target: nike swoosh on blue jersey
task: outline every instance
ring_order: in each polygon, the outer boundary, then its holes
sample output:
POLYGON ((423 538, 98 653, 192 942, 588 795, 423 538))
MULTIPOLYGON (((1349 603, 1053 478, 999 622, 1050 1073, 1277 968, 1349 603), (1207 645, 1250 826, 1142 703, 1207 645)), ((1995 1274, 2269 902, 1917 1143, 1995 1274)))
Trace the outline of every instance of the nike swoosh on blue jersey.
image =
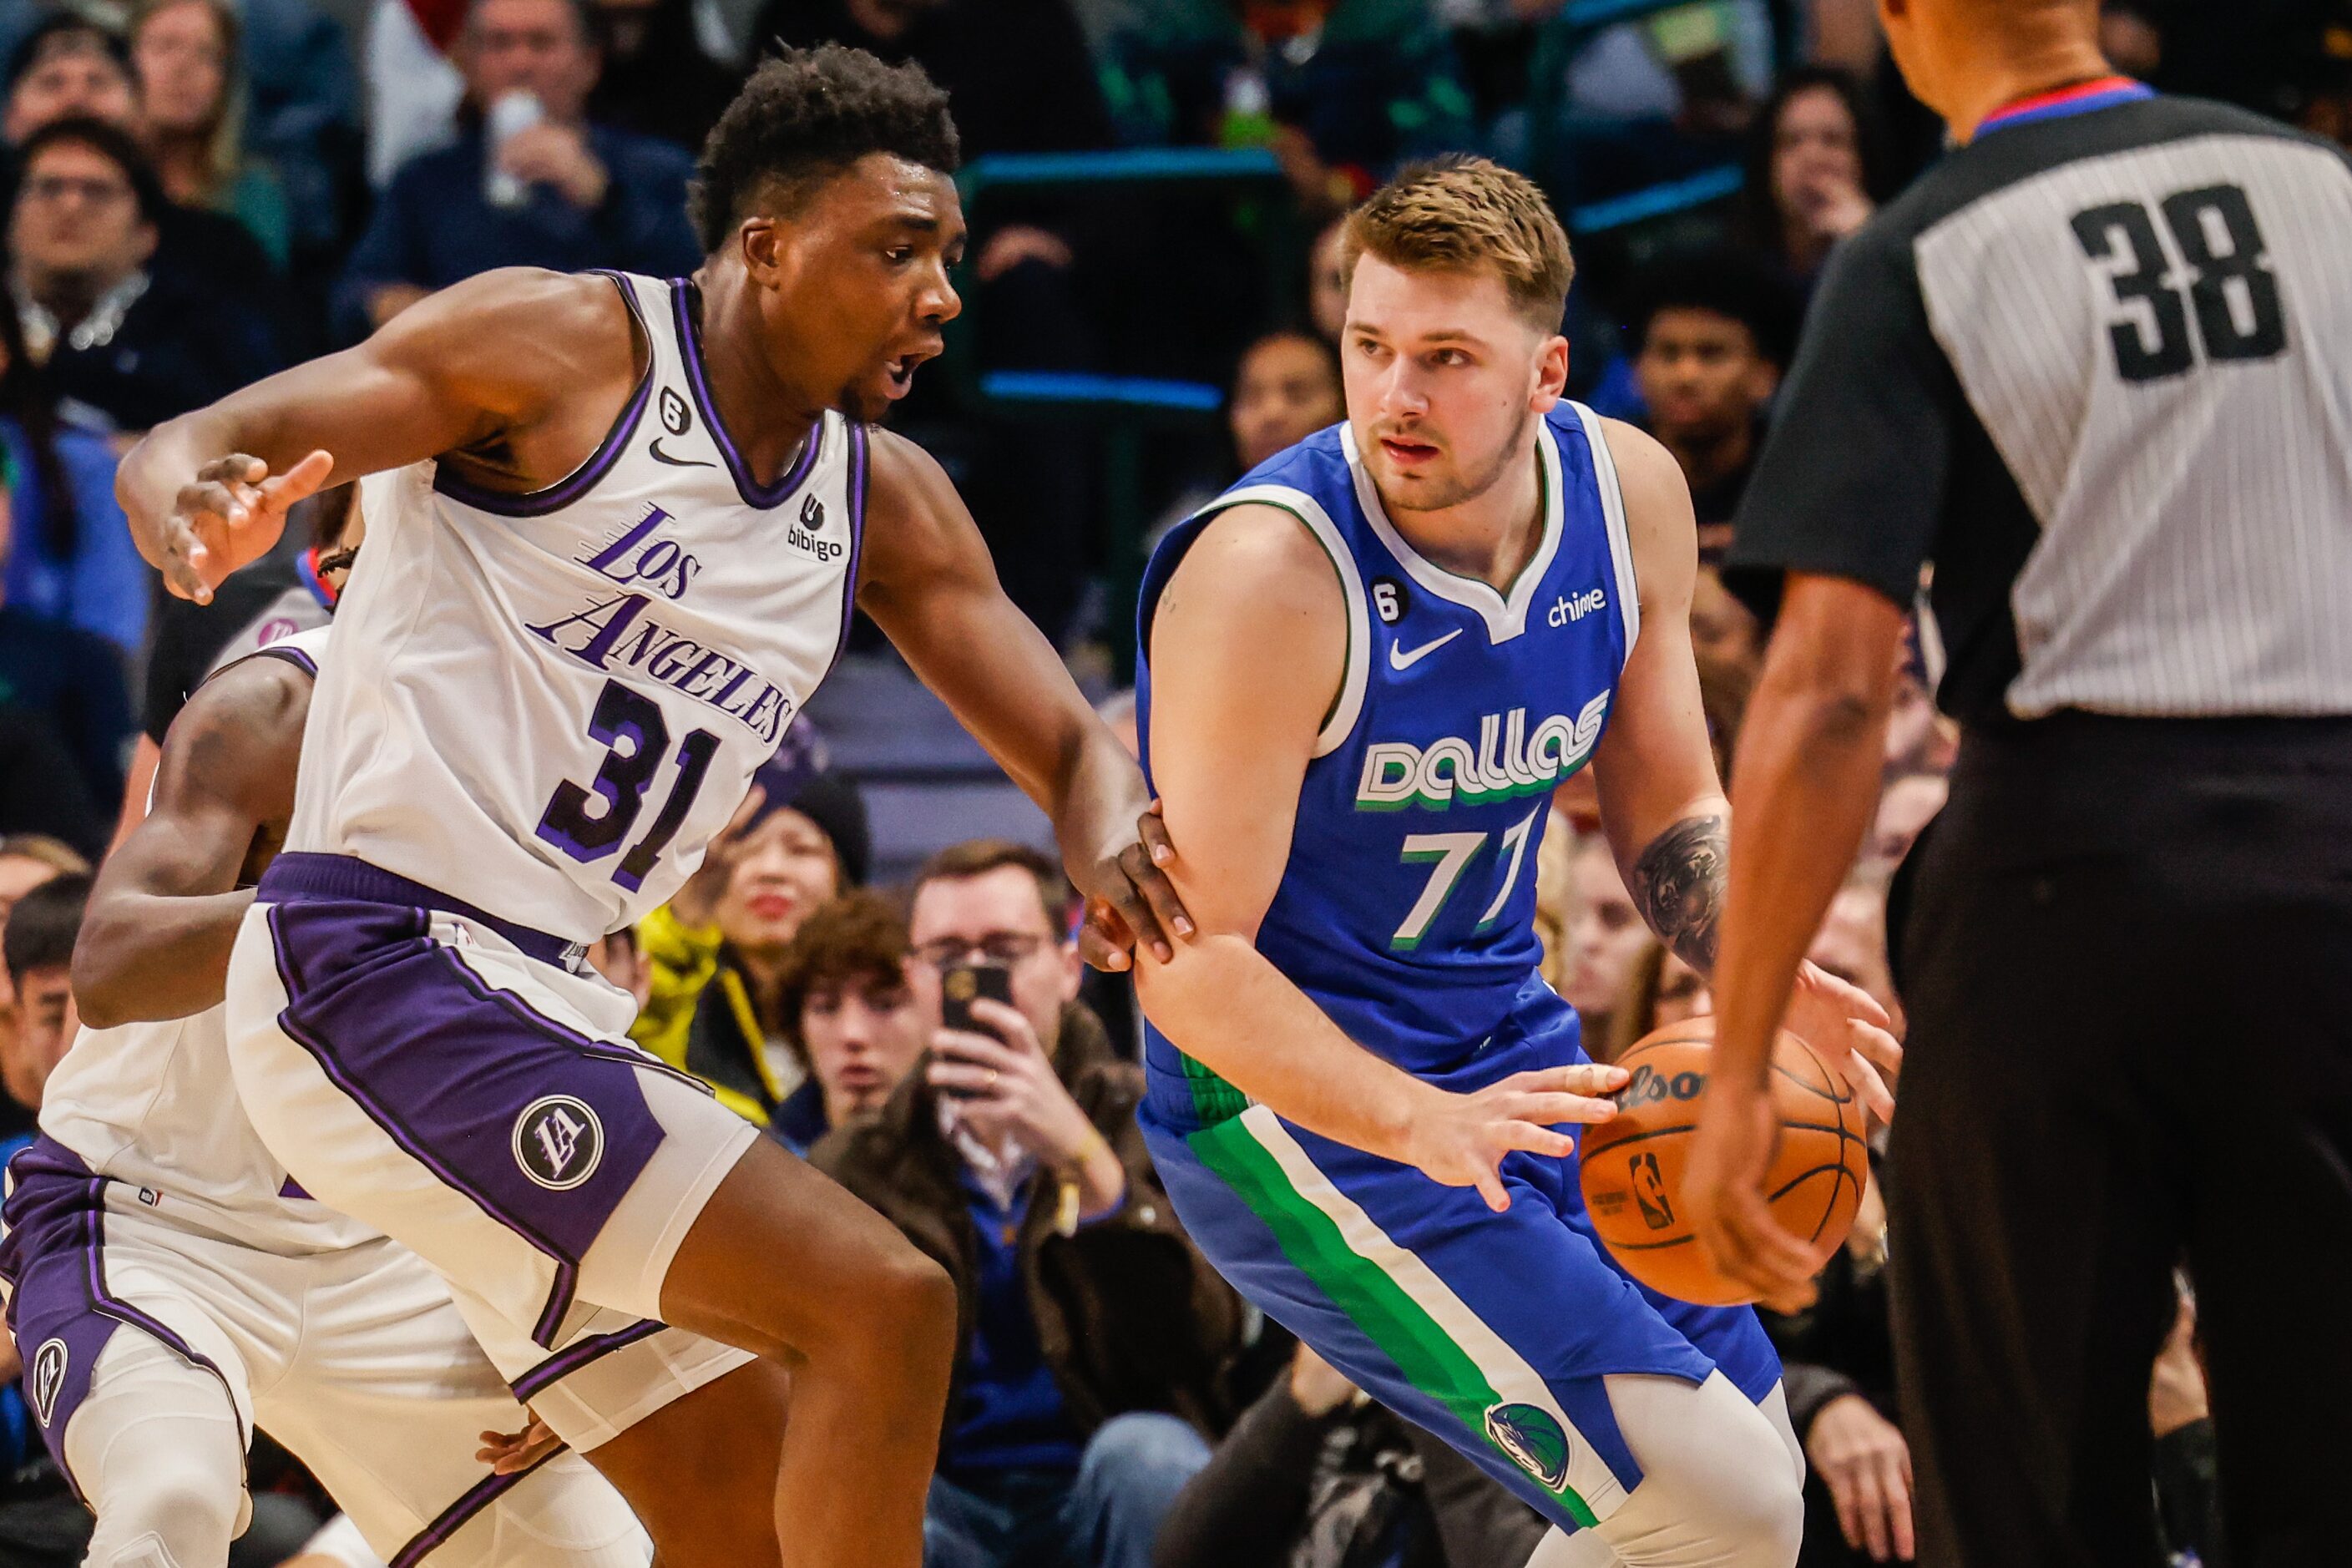
POLYGON ((1389 661, 1392 670, 1402 672, 1462 634, 1462 628, 1457 628, 1417 648, 1407 651, 1391 643, 1389 651, 1389 661))

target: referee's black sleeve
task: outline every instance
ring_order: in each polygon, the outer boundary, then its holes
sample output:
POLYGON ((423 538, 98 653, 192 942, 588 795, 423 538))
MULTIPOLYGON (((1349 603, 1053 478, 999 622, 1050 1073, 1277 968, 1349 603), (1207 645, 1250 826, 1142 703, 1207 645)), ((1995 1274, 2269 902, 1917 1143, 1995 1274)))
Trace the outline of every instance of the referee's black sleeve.
POLYGON ((1739 512, 1725 575, 1727 585, 1769 623, 1776 612, 1783 574, 1794 571, 1856 579, 1906 606, 1912 603, 1942 513, 1959 388, 1930 330, 1912 260, 1908 229, 1881 221, 1853 236, 1832 258, 1807 321, 1796 359, 1739 512))

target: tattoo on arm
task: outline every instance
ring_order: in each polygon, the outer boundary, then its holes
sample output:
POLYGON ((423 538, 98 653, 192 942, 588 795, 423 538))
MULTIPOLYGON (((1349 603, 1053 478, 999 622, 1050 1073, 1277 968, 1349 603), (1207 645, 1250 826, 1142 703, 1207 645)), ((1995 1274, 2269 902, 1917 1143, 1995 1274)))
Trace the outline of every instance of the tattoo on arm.
POLYGON ((1685 819, 1657 837, 1643 851, 1635 866, 1630 891, 1650 926, 1683 961, 1703 975, 1712 974, 1717 957, 1718 923, 1727 871, 1727 820, 1719 815, 1685 819))

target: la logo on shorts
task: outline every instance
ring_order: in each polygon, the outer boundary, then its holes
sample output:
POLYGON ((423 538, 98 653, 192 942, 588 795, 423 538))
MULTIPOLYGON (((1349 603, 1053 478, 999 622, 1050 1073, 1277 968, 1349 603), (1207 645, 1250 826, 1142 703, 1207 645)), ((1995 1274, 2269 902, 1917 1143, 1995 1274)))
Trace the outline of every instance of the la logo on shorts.
POLYGON ((1548 1489, 1559 1491, 1566 1485, 1570 1443, 1559 1420, 1538 1406, 1523 1403, 1504 1403, 1490 1406, 1485 1414, 1486 1436, 1548 1489))
POLYGON ((570 1190, 588 1180, 600 1163, 604 1147, 604 1131, 595 1112, 583 1100, 567 1095, 550 1095, 531 1102, 518 1118, 513 1130, 513 1153, 520 1167, 532 1183, 553 1191, 570 1190))
POLYGON ((68 1363, 68 1349, 63 1339, 53 1337, 43 1342, 36 1352, 26 1386, 35 1415, 44 1429, 50 1426, 65 1380, 68 1363))

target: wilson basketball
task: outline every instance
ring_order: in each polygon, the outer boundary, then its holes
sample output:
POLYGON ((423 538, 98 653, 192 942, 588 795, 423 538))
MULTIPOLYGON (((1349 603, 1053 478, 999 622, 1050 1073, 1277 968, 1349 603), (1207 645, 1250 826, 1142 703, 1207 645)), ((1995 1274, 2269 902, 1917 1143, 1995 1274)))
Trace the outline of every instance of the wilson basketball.
MULTIPOLYGON (((1598 1234, 1618 1262, 1637 1279, 1667 1296, 1699 1304, 1731 1305, 1753 1300, 1753 1292, 1718 1274, 1689 1226, 1681 1192, 1684 1170, 1711 1064, 1713 1020, 1699 1018, 1663 1027, 1639 1041, 1617 1061, 1633 1078, 1615 1096, 1622 1109, 1612 1121, 1587 1128, 1581 1139, 1580 1178, 1583 1196, 1598 1234)), ((1864 1112, 1851 1091, 1798 1037, 1782 1030, 1776 1038, 1769 1080, 1781 1131, 1777 1155, 1768 1173, 1765 1190, 1779 1223, 1812 1247, 1818 1268, 1847 1238, 1868 1175, 1864 1112)))

